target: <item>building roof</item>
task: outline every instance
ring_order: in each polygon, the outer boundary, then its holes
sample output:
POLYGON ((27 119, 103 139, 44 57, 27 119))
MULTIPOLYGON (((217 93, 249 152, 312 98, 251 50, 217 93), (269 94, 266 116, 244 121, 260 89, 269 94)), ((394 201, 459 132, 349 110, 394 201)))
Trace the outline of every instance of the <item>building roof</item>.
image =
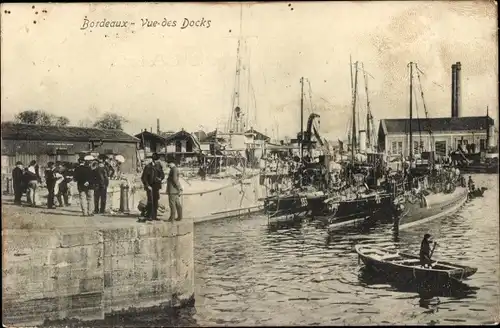
POLYGON ((9 122, 2 122, 1 127, 1 131, 2 139, 11 140, 37 140, 60 141, 81 141, 100 140, 110 142, 136 143, 140 140, 120 130, 108 130, 93 128, 89 128, 69 126, 62 127, 54 126, 49 126, 29 124, 24 124, 9 122))
POLYGON ((135 135, 135 137, 141 140, 144 136, 144 139, 154 139, 161 142, 165 142, 165 137, 159 135, 148 131, 144 131, 140 133, 135 135))
POLYGON ((204 131, 200 130, 193 133, 193 135, 197 137, 198 141, 202 141, 206 139, 207 138, 207 134, 204 131))
MULTIPOLYGON (((461 117, 455 118, 449 117, 441 118, 413 119, 411 123, 412 132, 426 131, 430 130, 434 132, 447 131, 445 132, 456 131, 479 130, 485 130, 487 126, 486 116, 476 116, 472 117, 461 117)), ((410 120, 406 118, 404 119, 382 119, 380 122, 380 126, 385 134, 403 134, 409 132, 410 120)), ((489 124, 490 126, 494 125, 494 120, 490 117, 488 117, 489 124)))
POLYGON ((197 147, 199 150, 200 146, 198 139, 195 137, 190 133, 184 130, 182 130, 172 134, 165 138, 165 140, 168 144, 169 143, 173 141, 180 140, 191 139, 193 143, 193 145, 197 147))

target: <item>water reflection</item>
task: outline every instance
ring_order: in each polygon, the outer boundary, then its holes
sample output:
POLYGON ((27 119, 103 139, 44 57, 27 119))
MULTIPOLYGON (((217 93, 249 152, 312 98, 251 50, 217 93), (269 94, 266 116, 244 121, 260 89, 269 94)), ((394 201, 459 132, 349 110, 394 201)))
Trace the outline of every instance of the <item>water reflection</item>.
POLYGON ((470 298, 474 298, 479 288, 470 286, 463 282, 454 279, 450 279, 449 283, 436 285, 437 284, 415 283, 405 283, 399 282, 386 275, 378 273, 366 267, 360 269, 358 277, 359 279, 359 283, 367 288, 374 286, 388 286, 387 290, 394 290, 407 293, 415 293, 419 295, 421 300, 421 304, 426 305, 430 305, 435 297, 449 297, 457 299, 470 298))
POLYGON ((475 199, 455 215, 436 220, 401 231, 394 231, 392 224, 366 225, 338 228, 329 233, 325 226, 314 221, 295 219, 268 223, 267 217, 209 222, 195 226, 196 291, 197 321, 203 325, 320 325, 326 325, 433 324, 441 324, 457 322, 473 324, 491 322, 494 317, 499 293, 498 268, 499 254, 497 197, 493 185, 483 199, 475 199), (468 282, 455 284, 451 287, 428 290, 393 283, 384 277, 376 276, 361 271, 354 248, 355 244, 369 244, 382 248, 418 254, 422 236, 429 231, 439 243, 434 256, 438 260, 454 262, 478 268, 478 272, 468 282), (237 252, 244 253, 244 258, 238 256, 237 252))

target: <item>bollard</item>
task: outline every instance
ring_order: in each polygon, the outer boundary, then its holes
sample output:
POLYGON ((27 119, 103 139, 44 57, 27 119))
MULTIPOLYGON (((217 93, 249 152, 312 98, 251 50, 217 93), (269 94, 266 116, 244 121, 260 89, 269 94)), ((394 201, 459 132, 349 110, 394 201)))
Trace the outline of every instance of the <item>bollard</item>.
POLYGON ((129 190, 129 186, 126 184, 121 184, 120 187, 120 212, 124 213, 128 213, 130 212, 129 207, 128 194, 129 190))

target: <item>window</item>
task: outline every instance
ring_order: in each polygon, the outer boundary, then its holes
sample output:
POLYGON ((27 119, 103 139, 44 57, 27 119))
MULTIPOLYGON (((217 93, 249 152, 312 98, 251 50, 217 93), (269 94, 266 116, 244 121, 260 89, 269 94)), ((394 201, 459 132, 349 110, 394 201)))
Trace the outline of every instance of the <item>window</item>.
POLYGON ((403 149, 403 142, 401 141, 399 142, 398 143, 398 153, 402 153, 403 149))
POLYGON ((486 150, 486 140, 484 139, 480 139, 480 151, 482 151, 486 150))
POLYGON ((435 149, 436 153, 440 155, 441 156, 446 156, 446 141, 436 141, 435 144, 435 149))
POLYGON ((424 145, 423 141, 414 141, 414 146, 413 150, 415 154, 417 154, 421 153, 424 149, 424 145))
POLYGON ((397 142, 392 142, 392 146, 391 150, 392 154, 396 154, 398 153, 397 148, 397 142))

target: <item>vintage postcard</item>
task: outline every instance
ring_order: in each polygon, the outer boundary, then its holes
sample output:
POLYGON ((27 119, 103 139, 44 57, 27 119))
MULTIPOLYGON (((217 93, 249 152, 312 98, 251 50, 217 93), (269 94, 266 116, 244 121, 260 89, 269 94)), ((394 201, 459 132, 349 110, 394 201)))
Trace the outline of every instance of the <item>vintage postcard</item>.
POLYGON ((280 2, 76 3, 2 3, 1 12, 2 324, 7 327, 46 326, 128 327, 189 326, 413 325, 498 325, 500 309, 498 164, 498 46, 497 7, 494 1, 412 1, 280 2))

